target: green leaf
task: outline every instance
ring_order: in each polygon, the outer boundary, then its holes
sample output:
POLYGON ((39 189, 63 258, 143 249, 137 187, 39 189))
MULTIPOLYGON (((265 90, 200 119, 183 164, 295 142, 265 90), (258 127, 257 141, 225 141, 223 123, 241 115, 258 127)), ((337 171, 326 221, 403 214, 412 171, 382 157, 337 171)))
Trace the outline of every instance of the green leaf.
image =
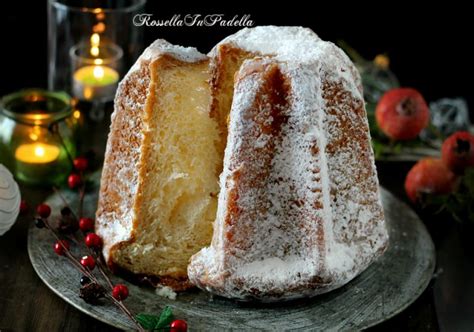
POLYGON ((154 327, 155 330, 164 328, 171 324, 171 323, 173 319, 172 309, 168 306, 166 306, 162 311, 159 318, 154 327))
POLYGON ((140 313, 135 316, 135 318, 144 329, 149 330, 153 330, 155 326, 159 319, 159 316, 148 314, 140 313))
POLYGON ((147 314, 143 313, 137 314, 135 318, 144 329, 152 331, 158 330, 162 330, 170 325, 173 319, 172 309, 167 305, 162 311, 159 316, 151 314, 147 314))

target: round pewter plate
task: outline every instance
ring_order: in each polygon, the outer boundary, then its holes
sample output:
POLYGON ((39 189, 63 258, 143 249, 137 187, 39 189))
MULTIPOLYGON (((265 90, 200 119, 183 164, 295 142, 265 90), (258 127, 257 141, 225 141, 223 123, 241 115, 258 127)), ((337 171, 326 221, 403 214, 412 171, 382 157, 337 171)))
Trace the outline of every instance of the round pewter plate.
MULTIPOLYGON (((175 317, 186 320, 190 331, 261 330, 296 330, 300 331, 313 330, 359 330, 375 325, 401 312, 419 296, 428 285, 435 267, 435 253, 432 241, 424 226, 415 213, 382 187, 382 198, 390 236, 390 244, 386 253, 359 276, 346 285, 336 290, 313 298, 277 304, 241 303, 211 295, 203 291, 195 290, 179 294, 175 301, 156 295, 153 289, 134 285, 128 283, 131 295, 125 302, 133 313, 150 313, 159 314, 165 305, 171 306, 175 317)), ((56 255, 52 249, 53 238, 48 231, 36 229, 33 225, 29 230, 28 249, 31 262, 38 275, 56 294, 81 311, 103 322, 122 329, 133 329, 133 324, 113 305, 107 301, 99 305, 89 305, 78 296, 80 273, 63 258, 56 255)), ((85 209, 86 215, 94 215, 98 193, 86 195, 85 209)), ((58 195, 53 195, 47 200, 56 213, 64 205, 58 195)), ((71 192, 64 190, 63 194, 74 208, 77 204, 77 196, 71 192)), ((117 277, 112 277, 114 282, 127 283, 117 277)))

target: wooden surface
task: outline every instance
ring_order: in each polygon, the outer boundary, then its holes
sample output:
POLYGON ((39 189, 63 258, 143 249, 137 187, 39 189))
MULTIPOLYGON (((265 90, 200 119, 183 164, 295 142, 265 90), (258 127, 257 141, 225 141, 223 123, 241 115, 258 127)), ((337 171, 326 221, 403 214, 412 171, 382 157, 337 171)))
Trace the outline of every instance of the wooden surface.
MULTIPOLYGON (((363 273, 347 285, 329 293, 314 298, 270 305, 251 303, 244 304, 218 297, 212 297, 209 293, 200 291, 185 292, 179 295, 175 301, 156 296, 153 289, 128 285, 132 295, 127 300, 127 305, 133 313, 159 313, 165 305, 171 306, 176 316, 187 321, 193 329, 210 331, 262 329, 277 330, 282 327, 292 330, 309 331, 321 331, 332 330, 353 331, 372 326, 395 315, 407 307, 424 291, 430 280, 434 270, 435 261, 433 244, 424 226, 410 209, 383 188, 382 197, 390 239, 390 245, 383 257, 374 263, 363 273)), ((92 316, 118 327, 126 329, 133 328, 132 323, 115 307, 105 300, 103 305, 88 305, 78 297, 79 279, 81 274, 63 259, 58 257, 50 248, 55 239, 50 233, 31 226, 28 238, 28 249, 31 261, 40 278, 56 293, 69 303, 92 316)), ((97 186, 86 196, 85 207, 85 215, 93 214, 96 208, 98 184, 100 173, 96 172, 93 177, 97 186)), ((50 219, 54 222, 64 204, 59 195, 53 195, 46 200, 55 212, 50 219)), ((78 195, 69 190, 64 190, 62 194, 73 207, 77 206, 78 195)), ((77 258, 84 254, 84 248, 73 244, 72 249, 77 258)), ((125 282, 117 277, 114 283, 125 282)))

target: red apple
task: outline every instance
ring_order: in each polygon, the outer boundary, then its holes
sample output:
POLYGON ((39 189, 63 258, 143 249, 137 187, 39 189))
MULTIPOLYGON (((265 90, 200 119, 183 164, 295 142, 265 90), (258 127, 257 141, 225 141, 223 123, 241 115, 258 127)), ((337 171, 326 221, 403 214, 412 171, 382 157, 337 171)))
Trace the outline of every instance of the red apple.
POLYGON ((462 174, 467 167, 474 167, 474 135, 464 131, 460 131, 453 134, 447 138, 444 142, 442 146, 442 159, 443 161, 449 169, 458 174, 462 174))
POLYGON ((389 137, 394 140, 408 140, 416 138, 419 134, 429 123, 429 109, 423 97, 417 90, 410 88, 397 88, 388 91, 384 94, 377 105, 375 113, 377 123, 381 130, 389 137))
POLYGON ((410 200, 415 203, 420 199, 422 194, 444 194, 449 193, 453 190, 456 178, 455 174, 451 172, 441 159, 426 158, 417 162, 408 173, 405 180, 405 190, 410 200))

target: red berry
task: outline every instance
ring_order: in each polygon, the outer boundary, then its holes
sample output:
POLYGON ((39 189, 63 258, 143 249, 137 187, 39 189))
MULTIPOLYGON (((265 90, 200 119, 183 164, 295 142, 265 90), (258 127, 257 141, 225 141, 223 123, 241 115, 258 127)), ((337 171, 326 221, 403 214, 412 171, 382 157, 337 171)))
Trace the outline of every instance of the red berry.
POLYGON ((56 254, 60 256, 64 255, 65 249, 65 248, 69 250, 70 246, 69 242, 66 240, 59 240, 61 241, 57 241, 54 245, 54 250, 56 254), (62 246, 61 244, 62 242, 62 246))
POLYGON ((474 167, 474 135, 464 131, 460 131, 453 134, 447 138, 444 142, 442 146, 442 159, 446 166, 455 173, 462 174, 467 167, 474 167))
POLYGON ((45 219, 49 217, 51 213, 51 208, 46 204, 41 204, 37 206, 37 212, 40 217, 45 219))
POLYGON ((94 227, 94 220, 91 218, 81 218, 79 222, 79 228, 83 231, 88 231, 93 229, 94 227))
POLYGON ((95 267, 96 263, 93 257, 91 256, 83 256, 80 261, 81 265, 84 267, 90 269, 88 270, 93 270, 95 267))
POLYGON ((74 189, 81 185, 82 181, 80 175, 76 174, 70 174, 68 178, 68 184, 69 188, 74 189))
POLYGON ((187 330, 187 324, 185 320, 175 320, 171 322, 170 327, 170 332, 186 332, 187 330))
POLYGON ((88 159, 84 157, 79 157, 75 159, 74 159, 73 163, 76 170, 81 172, 85 171, 88 167, 88 159))
POLYGON ((126 285, 122 284, 118 284, 116 285, 115 285, 112 291, 112 295, 116 300, 121 301, 126 299, 129 295, 128 287, 126 285))
POLYGON ((425 193, 428 194, 443 194, 450 193, 453 189, 456 177, 445 165, 440 159, 426 158, 417 162, 408 173, 405 180, 405 190, 410 200, 415 203, 421 198, 421 194, 425 193))
POLYGON ((86 245, 91 248, 99 249, 102 245, 102 240, 97 234, 93 233, 90 233, 86 235, 85 240, 86 245))
POLYGON ((429 124, 429 109, 423 97, 417 90, 410 88, 397 88, 388 91, 384 94, 377 105, 375 113, 377 123, 381 130, 390 138, 396 140, 408 140, 416 138, 421 131, 429 124))
POLYGON ((28 204, 27 204, 26 200, 21 200, 19 210, 20 208, 20 213, 23 214, 27 213, 27 212, 29 208, 28 204))

